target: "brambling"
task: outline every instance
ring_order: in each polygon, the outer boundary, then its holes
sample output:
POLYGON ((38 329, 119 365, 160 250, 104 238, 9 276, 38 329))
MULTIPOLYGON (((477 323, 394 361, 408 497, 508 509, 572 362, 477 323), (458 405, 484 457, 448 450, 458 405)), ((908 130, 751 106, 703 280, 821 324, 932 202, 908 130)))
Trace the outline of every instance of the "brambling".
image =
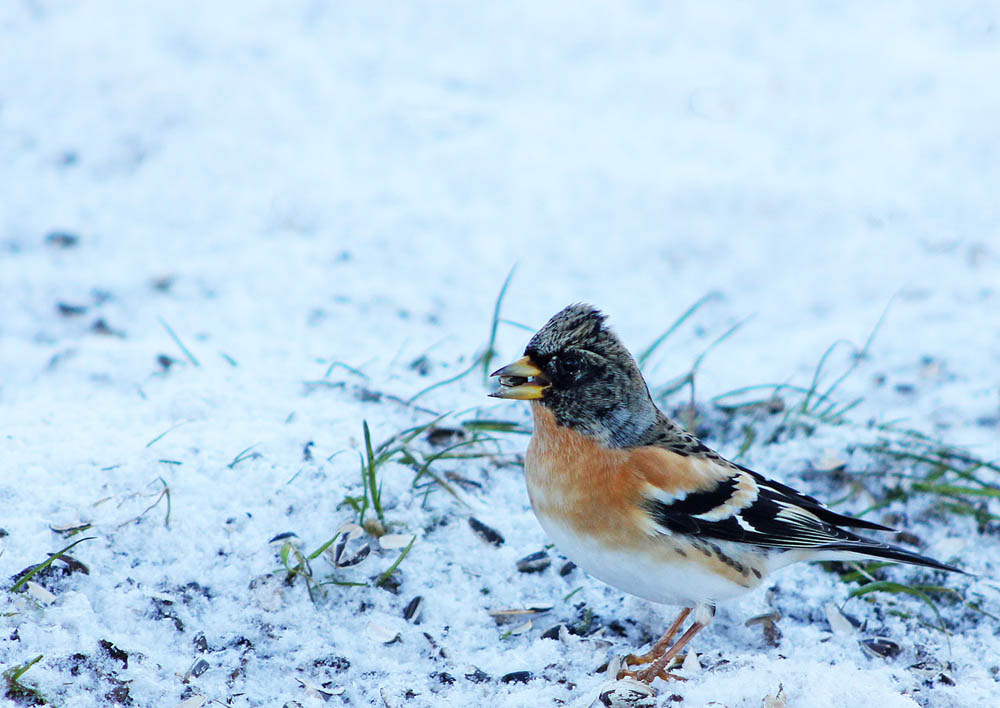
POLYGON ((530 340, 521 359, 494 372, 501 386, 491 397, 531 401, 534 429, 525 457, 526 483, 531 505, 543 529, 560 550, 586 572, 616 588, 654 602, 684 607, 677 618, 647 655, 627 657, 625 674, 648 683, 658 676, 669 678, 664 669, 715 614, 716 604, 756 588, 771 572, 797 561, 879 558, 949 571, 963 571, 899 547, 860 536, 844 527, 891 531, 885 526, 833 512, 815 499, 721 457, 657 408, 635 360, 605 323, 605 316, 591 306, 575 303, 555 315, 530 340), (673 638, 691 613, 693 622, 675 643, 673 638), (650 666, 638 672, 630 668, 645 662, 650 666))

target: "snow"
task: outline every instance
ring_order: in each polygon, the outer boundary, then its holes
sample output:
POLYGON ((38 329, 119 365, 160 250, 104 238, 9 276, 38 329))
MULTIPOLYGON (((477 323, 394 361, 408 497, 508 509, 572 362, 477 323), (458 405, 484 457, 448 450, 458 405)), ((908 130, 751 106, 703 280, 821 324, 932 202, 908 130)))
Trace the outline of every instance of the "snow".
MULTIPOLYGON (((840 338, 861 347, 886 312, 862 363, 837 389, 838 400, 864 399, 845 424, 754 443, 741 462, 831 501, 848 495, 848 480, 807 470, 831 454, 855 470, 885 470, 858 442, 875 440, 867 421, 898 421, 991 460, 1000 459, 1000 169, 999 9, 992 3, 610 3, 606 5, 421 3, 127 2, 16 0, 0 5, 0 528, 0 664, 5 670, 43 656, 20 680, 58 705, 173 706, 203 696, 224 705, 320 705, 323 685, 333 705, 590 706, 608 680, 596 668, 654 638, 674 615, 562 567, 561 557, 539 574, 518 573, 516 561, 548 543, 527 504, 518 458, 527 437, 504 434, 493 457, 436 463, 481 486, 458 485, 466 506, 444 492, 412 489, 413 468, 392 460, 379 469, 388 524, 418 539, 398 568, 399 589, 329 585, 313 603, 301 578, 286 586, 275 535, 291 532, 309 554, 356 515, 342 500, 360 494, 364 419, 375 443, 449 411, 448 426, 475 417, 528 421, 524 405, 492 401, 479 371, 404 403, 417 393, 466 369, 487 343, 496 293, 516 263, 502 316, 533 329, 570 301, 598 304, 633 351, 641 351, 703 294, 718 292, 657 351, 645 371, 655 387, 687 372, 700 352, 735 323, 744 323, 706 356, 696 376, 696 396, 714 445, 734 456, 744 437, 712 409, 711 397, 749 384, 809 381, 826 348, 840 338), (16 574, 85 535, 69 553, 90 572, 38 574, 36 594, 9 591, 16 574), (552 604, 525 632, 507 636, 487 612, 552 604), (541 639, 551 626, 582 621, 582 602, 606 628, 593 636, 541 639), (482 542, 465 520, 470 514, 504 535, 499 549, 482 542), (402 610, 418 594, 425 599, 419 625, 404 620, 402 610), (532 672, 527 684, 499 680, 516 670, 532 672), (74 537, 51 530, 84 523, 92 526, 74 537)), ((781 686, 788 706, 981 706, 997 700, 997 621, 957 603, 941 603, 952 635, 935 630, 934 613, 915 596, 846 599, 851 587, 818 566, 799 565, 773 576, 765 589, 726 606, 694 645, 701 667, 680 684, 659 684, 655 705, 759 706, 781 686), (863 623, 855 636, 832 633, 824 607, 832 602, 863 623), (857 640, 884 635, 902 647, 898 657, 870 658, 857 640), (777 647, 745 619, 779 610, 777 647)), ((971 517, 935 514, 926 496, 887 508, 926 548, 979 576, 946 578, 904 567, 885 571, 893 580, 948 585, 997 616, 997 524, 980 533, 971 517)), ((371 583, 400 555, 371 540, 371 556, 349 569, 313 560, 316 577, 371 583)), ((530 333, 502 322, 496 365, 517 357, 530 333)), ((845 346, 831 356, 826 385, 850 362, 845 346)), ((864 493, 837 508, 860 513, 864 493)), ((893 480, 869 478, 876 494, 893 480)))

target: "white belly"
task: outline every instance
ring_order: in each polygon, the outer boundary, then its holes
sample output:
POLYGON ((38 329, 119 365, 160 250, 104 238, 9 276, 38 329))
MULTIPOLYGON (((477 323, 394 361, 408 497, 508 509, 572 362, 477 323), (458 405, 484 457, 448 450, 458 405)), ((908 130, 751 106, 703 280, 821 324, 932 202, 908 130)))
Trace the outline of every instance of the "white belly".
POLYGON ((549 537, 564 554, 588 574, 620 590, 647 600, 664 604, 692 607, 699 603, 714 603, 741 595, 752 588, 731 581, 714 573, 691 561, 699 552, 691 548, 686 558, 669 553, 663 555, 671 560, 668 564, 662 556, 609 547, 574 533, 557 521, 536 513, 540 523, 549 537))

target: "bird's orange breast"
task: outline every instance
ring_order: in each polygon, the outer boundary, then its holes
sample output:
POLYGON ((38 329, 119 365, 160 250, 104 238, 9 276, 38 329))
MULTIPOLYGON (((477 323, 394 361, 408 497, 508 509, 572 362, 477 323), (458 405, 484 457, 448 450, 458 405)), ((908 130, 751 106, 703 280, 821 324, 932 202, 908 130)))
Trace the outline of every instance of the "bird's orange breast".
POLYGON ((526 453, 525 467, 528 492, 535 512, 557 520, 581 533, 620 537, 638 532, 649 533, 651 523, 641 504, 654 488, 661 495, 681 495, 714 485, 730 473, 712 460, 685 456, 657 447, 611 449, 569 427, 559 425, 551 412, 538 402, 532 402, 534 432, 526 453))

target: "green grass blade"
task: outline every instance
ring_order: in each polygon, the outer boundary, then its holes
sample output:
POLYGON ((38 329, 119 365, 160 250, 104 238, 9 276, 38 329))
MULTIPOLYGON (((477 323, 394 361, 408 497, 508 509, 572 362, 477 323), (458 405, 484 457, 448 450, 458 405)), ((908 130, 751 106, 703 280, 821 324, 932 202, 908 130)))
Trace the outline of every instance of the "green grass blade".
POLYGON ((381 574, 376 582, 376 586, 380 587, 384 585, 395 571, 410 551, 416 540, 416 535, 414 535, 410 542, 403 550, 392 565, 385 571, 381 574))
POLYGON ((162 317, 158 318, 160 323, 175 343, 194 366, 198 368, 201 366, 199 362, 183 343, 178 336, 162 317))
POLYGON ((92 540, 97 537, 84 537, 70 544, 64 548, 50 555, 48 559, 34 567, 12 586, 11 592, 16 592, 26 585, 34 576, 52 564, 53 562, 61 557, 75 546, 85 541, 92 540))
POLYGON ((510 270, 504 281, 494 305, 494 309, 491 324, 490 333, 485 351, 482 356, 483 368, 483 379, 486 383, 489 378, 490 368, 490 364, 495 354, 495 342, 500 319, 501 305, 517 267, 516 263, 510 270))
POLYGON ((717 291, 710 291, 695 302, 637 357, 637 362, 641 368, 653 353, 686 321, 701 307, 708 302, 722 298, 721 292, 717 291))
POLYGON ((371 497, 372 505, 380 522, 384 522, 384 516, 380 498, 381 494, 381 486, 377 482, 377 464, 371 441, 371 437, 369 427, 365 419, 363 422, 363 429, 367 459, 366 474, 368 490, 371 497))

